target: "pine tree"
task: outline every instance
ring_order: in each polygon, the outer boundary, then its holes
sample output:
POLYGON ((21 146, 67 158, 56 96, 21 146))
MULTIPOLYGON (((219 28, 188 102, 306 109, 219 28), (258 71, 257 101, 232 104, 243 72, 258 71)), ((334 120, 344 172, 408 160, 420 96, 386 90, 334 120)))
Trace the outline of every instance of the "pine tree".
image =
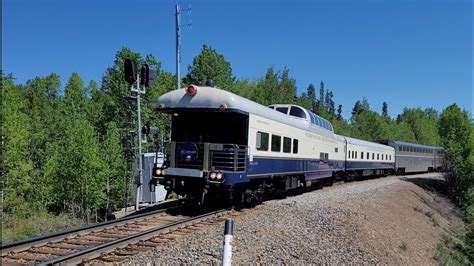
POLYGON ((343 105, 339 104, 337 110, 337 119, 340 120, 342 119, 342 106, 343 105))
POLYGON ((388 118, 388 106, 387 102, 383 102, 382 111, 382 117, 387 118, 388 118))
POLYGON ((311 109, 314 113, 317 103, 316 93, 314 85, 311 83, 309 85, 307 89, 307 95, 310 102, 311 109))
POLYGON ((320 83, 320 95, 318 103, 318 107, 319 111, 320 114, 324 112, 326 110, 325 101, 326 101, 325 96, 325 92, 324 83, 322 80, 320 83))

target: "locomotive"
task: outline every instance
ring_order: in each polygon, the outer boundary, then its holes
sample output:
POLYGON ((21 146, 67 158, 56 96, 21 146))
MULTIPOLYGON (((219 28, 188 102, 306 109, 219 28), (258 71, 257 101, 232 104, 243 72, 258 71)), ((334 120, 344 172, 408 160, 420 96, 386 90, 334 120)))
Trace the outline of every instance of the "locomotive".
MULTIPOLYGON (((262 105, 227 91, 212 87, 191 85, 189 87, 169 92, 158 98, 157 111, 171 115, 171 128, 170 141, 166 148, 167 160, 163 165, 154 167, 151 181, 152 185, 162 184, 167 191, 190 199, 202 205, 206 201, 228 201, 232 203, 255 203, 261 201, 266 194, 288 191, 322 182, 332 182, 338 178, 354 178, 364 176, 383 176, 397 172, 397 156, 396 151, 398 143, 391 142, 375 143, 335 134, 331 122, 300 106, 289 104, 262 105)), ((411 170, 405 167, 403 173, 411 170)))

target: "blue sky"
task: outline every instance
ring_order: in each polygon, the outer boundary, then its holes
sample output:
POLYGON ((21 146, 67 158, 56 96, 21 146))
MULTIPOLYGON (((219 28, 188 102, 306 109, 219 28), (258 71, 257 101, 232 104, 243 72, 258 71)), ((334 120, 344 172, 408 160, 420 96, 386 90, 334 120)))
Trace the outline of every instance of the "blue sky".
MULTIPOLYGON (((234 75, 238 78, 256 79, 263 76, 269 65, 279 69, 288 66, 292 77, 296 78, 299 94, 311 83, 318 85, 321 80, 334 92, 336 104, 342 104, 345 118, 349 117, 355 101, 366 97, 374 110, 380 111, 383 100, 388 102, 390 115, 396 115, 405 107, 433 107, 440 110, 453 102, 472 112, 473 101, 472 30, 472 3, 468 0, 387 0, 265 1, 205 1, 187 0, 180 2, 183 8, 192 5, 191 14, 183 13, 182 22, 192 21, 192 27, 182 31, 182 73, 186 73, 187 67, 205 43, 222 53, 232 65, 234 75)), ((138 0, 2 0, 2 7, 2 66, 6 73, 12 73, 19 83, 54 72, 59 74, 64 85, 72 72, 78 72, 86 81, 95 80, 99 82, 107 67, 113 64, 115 52, 126 46, 143 54, 151 53, 161 62, 164 70, 174 73, 175 66, 174 7, 175 1, 138 0)))

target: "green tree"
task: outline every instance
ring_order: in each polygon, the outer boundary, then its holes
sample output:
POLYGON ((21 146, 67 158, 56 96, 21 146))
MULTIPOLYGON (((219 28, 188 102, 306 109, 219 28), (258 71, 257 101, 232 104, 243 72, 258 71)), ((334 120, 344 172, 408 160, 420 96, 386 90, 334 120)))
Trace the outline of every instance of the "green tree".
POLYGON ((193 64, 188 67, 188 73, 185 79, 185 83, 189 84, 204 85, 208 79, 212 79, 217 87, 229 90, 233 83, 234 79, 232 75, 232 71, 231 64, 227 61, 225 59, 223 55, 216 52, 216 50, 206 45, 203 45, 200 54, 196 56, 193 60, 193 64))
POLYGON ((307 94, 306 94, 308 98, 310 105, 309 109, 314 112, 317 106, 317 99, 316 94, 315 87, 312 83, 308 86, 307 90, 307 94))
POLYGON ((448 164, 448 172, 447 179, 450 193, 458 204, 464 204, 466 200, 469 186, 474 184, 474 180, 472 176, 471 167, 470 163, 468 159, 472 151, 472 145, 471 141, 472 127, 467 112, 463 111, 455 104, 448 106, 442 113, 438 125, 438 129, 442 142, 448 164))
POLYGON ((14 84, 11 78, 2 77, 2 115, 2 124, 3 128, 2 137, 3 142, 4 188, 3 192, 4 197, 3 210, 6 213, 13 213, 20 217, 28 217, 32 206, 31 196, 35 189, 33 185, 31 173, 34 168, 29 155, 29 150, 31 126, 31 121, 27 114, 29 106, 22 88, 14 84))
POLYGON ((325 85, 323 81, 321 81, 320 84, 320 95, 318 103, 318 106, 319 112, 317 113, 322 114, 326 109, 325 102, 325 85))
POLYGON ((88 119, 90 100, 88 97, 89 93, 83 83, 81 78, 74 72, 65 88, 65 95, 60 105, 62 119, 62 123, 60 129, 63 135, 58 141, 59 150, 53 155, 48 163, 52 166, 49 173, 55 181, 56 185, 54 194, 60 209, 69 211, 89 221, 89 215, 105 203, 106 195, 104 189, 106 184, 105 179, 105 169, 103 160, 100 157, 100 148, 96 134, 92 125, 88 119))
POLYGON ((408 108, 404 108, 402 113, 397 120, 400 122, 406 122, 410 129, 415 135, 416 143, 432 145, 437 145, 441 142, 437 131, 437 121, 429 118, 425 112, 419 108, 414 108, 412 109, 408 108))
POLYGON ((338 120, 341 120, 342 118, 342 106, 343 105, 339 104, 337 110, 337 116, 338 120))
POLYGON ((388 118, 388 106, 387 102, 383 102, 382 109, 382 117, 387 118, 388 118))

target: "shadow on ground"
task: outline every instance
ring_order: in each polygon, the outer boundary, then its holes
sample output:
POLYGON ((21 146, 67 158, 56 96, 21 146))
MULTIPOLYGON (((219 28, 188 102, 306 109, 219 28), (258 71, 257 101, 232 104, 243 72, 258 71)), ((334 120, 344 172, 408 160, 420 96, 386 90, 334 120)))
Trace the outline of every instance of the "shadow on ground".
POLYGON ((412 183, 422 188, 427 191, 428 191, 444 196, 448 197, 448 189, 445 180, 437 178, 417 178, 401 177, 400 180, 401 180, 412 183))

